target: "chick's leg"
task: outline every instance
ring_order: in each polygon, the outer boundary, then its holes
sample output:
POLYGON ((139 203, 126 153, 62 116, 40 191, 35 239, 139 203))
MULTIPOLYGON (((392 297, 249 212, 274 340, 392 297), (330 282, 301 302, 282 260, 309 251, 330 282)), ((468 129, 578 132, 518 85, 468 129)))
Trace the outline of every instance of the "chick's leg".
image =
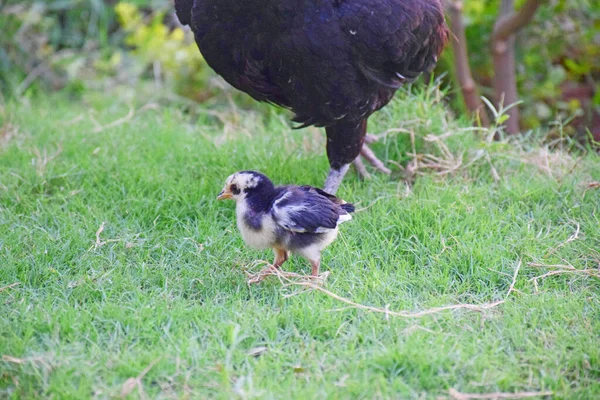
POLYGON ((311 276, 313 279, 317 279, 319 276, 320 262, 320 258, 316 258, 318 259, 311 259, 310 261, 312 268, 312 272, 311 276))
POLYGON ((273 248, 275 258, 272 265, 270 265, 257 273, 248 273, 249 278, 248 283, 251 284, 260 282, 270 275, 275 275, 281 273, 277 271, 285 262, 289 257, 289 251, 279 248, 273 248))
POLYGON ((277 248, 273 249, 275 257, 273 264, 273 268, 274 266, 277 270, 278 269, 286 262, 289 257, 289 251, 287 251, 283 249, 277 248))

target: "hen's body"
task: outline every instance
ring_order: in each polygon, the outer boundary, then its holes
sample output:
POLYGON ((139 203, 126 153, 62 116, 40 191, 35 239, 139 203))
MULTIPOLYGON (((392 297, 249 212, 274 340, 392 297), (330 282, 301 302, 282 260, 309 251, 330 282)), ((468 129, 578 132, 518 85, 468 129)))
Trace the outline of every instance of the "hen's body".
MULTIPOLYGON (((289 108, 296 114, 294 120, 304 125, 325 126, 327 135, 327 153, 333 173, 337 171, 342 177, 347 167, 359 154, 364 144, 367 117, 390 101, 395 91, 405 82, 415 79, 421 73, 433 67, 447 39, 448 34, 439 0, 193 0, 176 0, 177 15, 182 23, 190 25, 200 50, 209 65, 230 84, 260 101, 265 101, 289 108)), ((334 193, 339 182, 335 185, 326 186, 326 190, 334 193)))

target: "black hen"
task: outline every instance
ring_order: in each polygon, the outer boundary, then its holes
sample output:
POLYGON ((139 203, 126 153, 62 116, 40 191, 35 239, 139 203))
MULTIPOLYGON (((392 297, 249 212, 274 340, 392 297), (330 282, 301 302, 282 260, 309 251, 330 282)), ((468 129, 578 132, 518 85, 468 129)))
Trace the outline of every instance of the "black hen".
POLYGON ((433 67, 448 38, 441 0, 174 0, 179 21, 192 27, 196 42, 207 63, 230 84, 260 101, 265 101, 289 108, 295 113, 294 120, 304 126, 312 125, 325 127, 327 136, 327 153, 331 168, 324 189, 334 195, 349 166, 361 153, 375 165, 389 172, 365 145, 367 118, 388 103, 398 88, 433 67))

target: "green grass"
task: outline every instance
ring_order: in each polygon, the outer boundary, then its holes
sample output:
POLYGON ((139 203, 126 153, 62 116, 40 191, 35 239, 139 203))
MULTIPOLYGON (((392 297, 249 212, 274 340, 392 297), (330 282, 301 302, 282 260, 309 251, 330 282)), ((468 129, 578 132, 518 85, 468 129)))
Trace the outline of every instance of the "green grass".
MULTIPOLYGON (((417 152, 435 152, 435 144, 424 140, 425 134, 453 134, 445 141, 454 155, 463 155, 462 167, 447 176, 425 171, 409 189, 396 175, 361 182, 350 172, 338 194, 366 209, 342 226, 340 238, 324 253, 322 269, 331 273, 324 287, 357 303, 396 310, 418 311, 458 303, 481 304, 505 299, 520 260, 515 289, 501 305, 481 313, 465 310, 448 311, 421 318, 396 318, 357 309, 334 310, 346 305, 315 290, 288 298, 276 278, 248 287, 242 268, 259 259, 271 260, 271 252, 246 249, 235 227, 233 203, 214 201, 227 175, 239 169, 260 169, 278 183, 322 184, 327 169, 323 136, 315 129, 291 131, 282 114, 265 106, 261 112, 213 108, 185 111, 184 107, 162 103, 139 110, 125 122, 99 130, 92 119, 104 126, 126 115, 128 108, 120 96, 98 95, 71 102, 61 96, 35 99, 5 106, 0 134, 0 305, 0 398, 109 398, 130 391, 130 397, 251 398, 445 398, 450 388, 469 393, 552 391, 555 398, 584 399, 600 398, 600 279, 575 271, 534 281, 530 280, 554 269, 533 267, 527 263, 564 264, 597 272, 600 261, 600 189, 586 189, 586 182, 600 181, 599 157, 537 148, 533 143, 485 143, 463 129, 468 124, 452 120, 430 92, 402 97, 372 120, 371 132, 397 126, 415 131, 417 152), (104 221, 103 244, 95 247, 96 232, 104 221), (143 391, 129 384, 149 366, 141 381, 143 391), (250 354, 260 346, 268 349, 258 357, 250 354), (492 164, 501 179, 494 180, 492 164)), ((408 135, 400 134, 374 146, 379 155, 407 164, 411 147, 408 135)), ((285 269, 307 275, 311 267, 295 257, 285 269)))

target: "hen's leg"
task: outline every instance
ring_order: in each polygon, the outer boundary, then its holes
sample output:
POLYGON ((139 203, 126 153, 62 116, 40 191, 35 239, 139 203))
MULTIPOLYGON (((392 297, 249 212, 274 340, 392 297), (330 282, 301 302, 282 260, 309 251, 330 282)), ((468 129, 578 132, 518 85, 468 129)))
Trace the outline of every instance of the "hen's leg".
POLYGON ((350 164, 346 164, 339 169, 331 168, 328 175, 324 185, 324 191, 330 194, 335 195, 348 169, 350 164))
POLYGON ((358 174, 363 178, 367 179, 371 176, 366 169, 363 162, 361 158, 362 157, 366 160, 379 171, 389 175, 392 171, 385 166, 382 161, 378 159, 372 150, 368 147, 368 143, 376 142, 378 139, 371 135, 367 135, 359 156, 353 162, 358 174))
POLYGON ((324 190, 329 193, 335 195, 351 162, 355 165, 360 176, 366 179, 369 175, 360 157, 365 159, 378 170, 386 174, 392 173, 375 155, 372 150, 368 147, 368 143, 375 141, 375 137, 366 134, 367 120, 342 120, 333 125, 326 127, 327 139, 327 154, 331 167, 330 171, 325 183, 324 190))

